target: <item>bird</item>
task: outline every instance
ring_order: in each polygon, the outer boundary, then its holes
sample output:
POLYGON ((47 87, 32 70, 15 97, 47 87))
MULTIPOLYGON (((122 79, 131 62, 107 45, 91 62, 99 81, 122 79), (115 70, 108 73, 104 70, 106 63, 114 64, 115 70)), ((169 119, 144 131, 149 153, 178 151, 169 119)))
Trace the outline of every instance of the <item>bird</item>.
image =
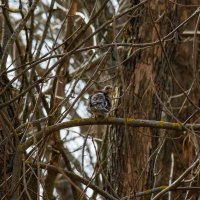
POLYGON ((91 95, 89 97, 89 109, 94 115, 96 119, 101 119, 105 118, 110 111, 111 111, 112 105, 111 94, 112 96, 112 86, 108 85, 101 90, 99 90, 95 92, 91 95))

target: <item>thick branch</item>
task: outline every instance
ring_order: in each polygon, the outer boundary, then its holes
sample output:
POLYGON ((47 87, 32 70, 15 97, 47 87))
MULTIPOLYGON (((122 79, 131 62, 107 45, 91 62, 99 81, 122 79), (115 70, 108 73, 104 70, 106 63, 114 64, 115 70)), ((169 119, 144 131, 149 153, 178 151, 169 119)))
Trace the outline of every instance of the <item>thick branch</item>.
POLYGON ((33 144, 34 144, 34 138, 38 141, 44 137, 45 137, 53 133, 62 129, 79 126, 92 125, 103 125, 101 124, 108 125, 112 124, 119 125, 125 125, 133 127, 143 127, 156 128, 163 129, 178 130, 182 131, 188 129, 196 130, 200 129, 200 124, 186 124, 167 122, 163 121, 147 120, 128 118, 116 118, 111 117, 100 120, 98 120, 94 118, 76 119, 47 127, 43 130, 34 134, 34 137, 32 137, 25 142, 21 147, 25 150, 33 144))
POLYGON ((17 148, 13 164, 12 180, 11 185, 11 192, 13 193, 11 199, 11 200, 15 200, 19 198, 20 192, 20 188, 18 184, 17 184, 20 179, 21 174, 22 158, 23 152, 21 148, 21 146, 20 144, 17 148))

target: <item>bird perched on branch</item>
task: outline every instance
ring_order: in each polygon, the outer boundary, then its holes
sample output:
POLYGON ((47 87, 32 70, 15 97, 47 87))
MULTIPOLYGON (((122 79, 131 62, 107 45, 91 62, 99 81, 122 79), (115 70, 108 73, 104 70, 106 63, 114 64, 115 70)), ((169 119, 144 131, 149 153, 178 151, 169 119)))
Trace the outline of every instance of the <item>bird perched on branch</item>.
POLYGON ((111 97, 112 91, 112 87, 108 85, 103 88, 105 89, 99 90, 95 92, 91 95, 90 94, 89 101, 89 108, 94 115, 97 119, 105 118, 110 111, 112 107, 111 97))

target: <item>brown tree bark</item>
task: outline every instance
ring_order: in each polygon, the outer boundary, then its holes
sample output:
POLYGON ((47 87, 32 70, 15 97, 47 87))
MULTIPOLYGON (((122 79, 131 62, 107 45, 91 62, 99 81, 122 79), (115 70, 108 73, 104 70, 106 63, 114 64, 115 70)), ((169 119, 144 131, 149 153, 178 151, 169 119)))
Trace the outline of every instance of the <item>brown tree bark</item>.
MULTIPOLYGON (((156 46, 140 50, 132 48, 127 50, 127 52, 124 56, 125 61, 119 68, 118 77, 115 82, 115 97, 120 98, 116 106, 115 116, 120 117, 129 117, 146 119, 161 120, 163 111, 163 105, 166 101, 168 95, 170 95, 170 85, 171 77, 169 66, 174 58, 174 52, 177 40, 173 39, 167 42, 163 42, 156 46), (166 60, 168 59, 170 63, 166 60)), ((159 148, 162 143, 162 139, 158 139, 162 132, 158 129, 138 128, 131 129, 125 126, 112 126, 109 131, 110 137, 110 154, 109 179, 112 187, 117 193, 119 197, 130 195, 137 191, 142 191, 146 188, 153 188, 155 179, 154 167, 159 148)), ((134 16, 127 25, 123 37, 125 42, 134 43, 142 43, 155 41, 167 35, 176 25, 177 16, 176 7, 172 4, 166 2, 156 1, 150 1, 138 9, 134 16)), ((137 5, 140 1, 133 1, 131 6, 137 5)))

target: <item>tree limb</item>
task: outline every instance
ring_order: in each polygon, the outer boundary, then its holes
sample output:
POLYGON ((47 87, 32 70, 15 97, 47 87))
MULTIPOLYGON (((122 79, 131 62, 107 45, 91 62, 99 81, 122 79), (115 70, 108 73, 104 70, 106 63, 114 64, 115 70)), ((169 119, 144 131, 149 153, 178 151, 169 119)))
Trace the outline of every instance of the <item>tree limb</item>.
POLYGON ((53 133, 62 129, 74 127, 78 126, 93 125, 109 125, 113 124, 118 125, 125 125, 133 127, 145 127, 163 129, 177 130, 181 131, 189 129, 196 130, 200 129, 200 124, 187 124, 183 125, 182 123, 177 123, 161 121, 149 120, 138 119, 130 118, 118 118, 111 117, 100 120, 98 120, 94 118, 76 119, 70 121, 57 124, 44 128, 43 130, 36 133, 34 133, 34 137, 29 138, 23 145, 22 143, 22 149, 25 150, 29 147, 34 144, 34 138, 38 141, 47 136, 53 133))

